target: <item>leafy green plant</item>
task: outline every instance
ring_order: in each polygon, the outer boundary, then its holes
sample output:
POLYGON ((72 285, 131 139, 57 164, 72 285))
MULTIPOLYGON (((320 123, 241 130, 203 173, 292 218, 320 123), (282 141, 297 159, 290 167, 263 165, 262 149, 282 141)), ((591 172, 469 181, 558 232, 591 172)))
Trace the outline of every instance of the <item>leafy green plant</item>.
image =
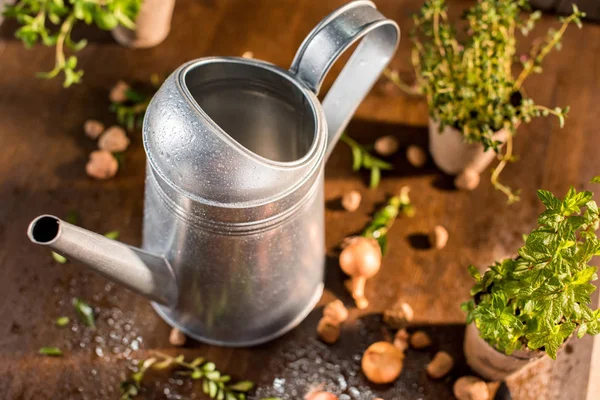
POLYGON ((3 14, 7 17, 16 19, 21 25, 14 35, 19 39, 29 48, 40 42, 47 46, 56 46, 55 67, 49 72, 39 73, 38 77, 50 79, 55 77, 62 72, 64 76, 64 87, 68 87, 74 83, 79 83, 83 75, 83 70, 77 70, 77 58, 73 55, 66 57, 65 48, 75 52, 84 48, 88 42, 84 39, 74 42, 71 37, 71 33, 77 22, 82 21, 89 25, 94 23, 99 29, 110 30, 120 24, 131 29, 135 28, 134 22, 140 9, 142 0, 19 0, 14 4, 5 8, 3 14))
POLYGON ((524 246, 519 249, 518 257, 495 262, 482 276, 473 265, 468 268, 476 283, 471 290, 472 299, 461 306, 467 313, 467 322, 476 324, 482 338, 497 349, 508 354, 520 349, 541 349, 554 359, 560 346, 576 331, 579 338, 587 333, 593 335, 600 333, 600 310, 592 310, 590 294, 596 289, 590 282, 597 279, 597 268, 588 264, 594 255, 600 255, 600 241, 596 233, 600 224, 599 210, 589 191, 578 192, 572 187, 562 201, 546 190, 538 190, 538 196, 547 209, 538 217, 538 226, 526 237, 524 246))
POLYGON ((234 383, 230 383, 231 379, 230 375, 225 375, 218 371, 214 363, 207 361, 202 357, 197 358, 190 362, 186 362, 183 355, 173 357, 163 353, 155 351, 153 357, 140 361, 137 371, 132 374, 127 380, 121 383, 121 400, 130 400, 136 397, 139 393, 143 379, 147 371, 151 368, 159 370, 169 368, 177 368, 176 374, 180 376, 185 376, 195 380, 201 380, 203 392, 213 399, 222 400, 246 400, 246 393, 253 389, 254 385, 251 381, 241 381, 234 383))
POLYGON ((369 150, 344 133, 341 137, 341 141, 348 145, 352 151, 353 163, 352 171, 358 171, 362 168, 370 170, 370 188, 375 188, 378 186, 381 179, 381 170, 389 170, 394 169, 392 165, 370 154, 369 150))
POLYGON ((412 87, 401 82, 397 73, 386 71, 386 76, 409 93, 419 93, 426 97, 431 117, 440 123, 440 132, 447 126, 457 129, 468 143, 481 143, 486 150, 491 149, 498 153, 499 163, 492 172, 491 180, 495 187, 507 195, 510 202, 518 201, 518 196, 511 189, 499 182, 499 175, 508 162, 516 160, 512 154, 512 140, 520 123, 528 123, 535 117, 555 115, 563 127, 568 108, 549 108, 536 104, 527 96, 522 84, 532 74, 542 72, 542 62, 552 49, 560 49, 561 40, 568 26, 573 23, 581 28, 581 19, 586 15, 574 5, 572 15, 560 19, 561 25, 558 30, 549 30, 546 37, 534 41, 529 54, 516 57, 516 31, 527 36, 541 16, 539 11, 529 13, 525 19, 522 11, 529 11, 528 0, 480 0, 464 13, 463 19, 466 24, 464 35, 458 35, 458 30, 448 21, 446 0, 427 0, 418 14, 414 16, 415 27, 411 34, 414 44, 411 60, 416 74, 416 85, 412 87), (502 142, 494 138, 494 133, 502 129, 509 131, 504 154, 500 154, 502 142), (521 64, 521 71, 516 75, 512 67, 517 63, 521 64))

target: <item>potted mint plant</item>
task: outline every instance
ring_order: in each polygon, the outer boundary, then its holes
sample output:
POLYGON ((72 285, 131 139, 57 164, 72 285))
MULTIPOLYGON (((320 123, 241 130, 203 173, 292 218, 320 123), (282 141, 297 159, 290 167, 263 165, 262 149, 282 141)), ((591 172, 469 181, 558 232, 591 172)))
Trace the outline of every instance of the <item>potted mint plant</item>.
POLYGON ((533 117, 555 115, 563 125, 568 108, 548 108, 537 104, 523 91, 523 83, 532 73, 542 73, 541 63, 551 50, 559 48, 563 34, 572 22, 581 27, 581 18, 585 15, 574 6, 570 16, 561 19, 562 24, 558 30, 550 30, 544 40, 536 41, 529 54, 516 58, 516 31, 526 35, 542 15, 539 11, 531 13, 524 19, 522 15, 528 8, 528 0, 480 0, 464 13, 463 17, 466 27, 464 35, 458 35, 458 30, 448 21, 446 0, 427 0, 418 14, 414 16, 415 27, 412 34, 414 45, 412 61, 416 74, 416 84, 412 88, 400 81, 397 73, 388 71, 387 76, 401 88, 426 97, 430 114, 429 130, 431 154, 438 167, 448 174, 457 175, 467 170, 478 175, 497 157, 500 161, 490 177, 494 186, 506 194, 510 202, 517 201, 518 197, 510 188, 500 183, 498 179, 500 173, 507 163, 513 160, 513 138, 519 125, 530 122, 533 117), (516 60, 521 62, 520 72, 516 74, 513 67, 516 60))
MULTIPOLYGON (((577 192, 572 187, 561 201, 548 191, 538 190, 538 196, 547 209, 538 217, 538 226, 526 237, 524 246, 519 249, 517 257, 496 262, 482 276, 473 265, 468 268, 476 282, 471 291, 472 299, 461 305, 467 314, 467 327, 464 345, 466 359, 471 368, 485 378, 492 380, 500 380, 547 354, 554 360, 559 350, 571 336, 595 335, 600 333, 600 310, 591 310, 591 294, 596 288, 591 282, 597 278, 597 268, 588 264, 594 255, 600 255, 600 241, 597 235, 600 223, 599 211, 590 191, 577 192)), ((599 176, 593 182, 600 182, 599 176)))

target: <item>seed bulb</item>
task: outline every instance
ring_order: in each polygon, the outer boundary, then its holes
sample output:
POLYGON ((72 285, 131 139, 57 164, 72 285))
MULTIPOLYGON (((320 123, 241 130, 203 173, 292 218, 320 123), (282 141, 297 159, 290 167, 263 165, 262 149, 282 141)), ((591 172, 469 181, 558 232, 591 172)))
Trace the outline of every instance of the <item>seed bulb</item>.
POLYGON ((344 272, 351 277, 349 288, 358 308, 363 309, 368 306, 368 301, 364 295, 365 284, 367 280, 375 275, 380 270, 382 254, 378 243, 375 239, 362 237, 355 237, 348 241, 347 245, 341 253, 339 259, 340 266, 344 272))
POLYGON ((376 153, 384 157, 387 157, 392 155, 398 151, 399 145, 398 140, 394 136, 388 135, 379 138, 375 141, 374 146, 376 153))
POLYGON ((415 167, 420 168, 424 166, 427 160, 427 156, 425 152, 421 147, 414 145, 410 145, 407 149, 406 155, 407 159, 411 165, 415 167))
POLYGON ((186 337, 184 333, 180 330, 177 328, 173 328, 170 333, 169 338, 169 343, 174 346, 182 346, 184 345, 186 341, 186 337))
POLYGON ((338 324, 326 317, 323 317, 319 322, 317 328, 317 332, 322 341, 329 344, 334 344, 339 339, 340 335, 340 328, 339 324, 338 324))
POLYGON ((418 349, 422 349, 428 347, 432 344, 431 338, 425 332, 421 331, 416 331, 418 332, 413 333, 410 339, 410 343, 413 348, 418 349))
POLYGON ((338 400, 337 396, 331 393, 323 391, 311 391, 306 395, 304 399, 307 400, 338 400))
POLYGON ((455 396, 458 400, 489 400, 490 396, 489 390, 487 384, 479 378, 472 376, 463 376, 456 381, 453 387, 453 391, 455 396))
POLYGON ((84 132, 87 137, 94 140, 97 139, 104 130, 104 123, 103 125, 100 121, 94 120, 87 120, 84 124, 84 132))
POLYGON ((393 345, 397 348, 403 352, 407 350, 408 348, 408 343, 410 336, 410 334, 405 330, 407 329, 401 329, 396 332, 396 333, 394 337, 393 345))
POLYGON ((391 327, 395 329, 402 329, 408 326, 409 323, 413 320, 414 316, 414 312, 412 308, 409 304, 404 302, 400 299, 401 300, 396 301, 392 306, 384 310, 383 317, 384 323, 391 327))
POLYGON ((441 225, 437 225, 429 235, 429 239, 430 245, 434 248, 439 250, 444 248, 447 243, 449 235, 447 230, 441 225))
POLYGON ((344 305, 344 304, 338 299, 331 302, 325 306, 323 312, 323 316, 327 318, 338 325, 342 323, 347 319, 348 315, 348 311, 344 305))
POLYGON ((361 364, 363 372, 369 381, 378 384, 384 384, 393 382, 400 374, 402 370, 404 353, 390 343, 382 341, 372 344, 364 353, 361 364))
POLYGON ((480 181, 480 176, 478 172, 470 168, 467 168, 456 177, 454 183, 457 188, 461 190, 470 191, 474 190, 479 185, 480 181))
POLYGON ((112 153, 125 151, 129 147, 130 141, 126 134, 124 129, 118 126, 112 126, 105 131, 100 137, 98 141, 98 146, 100 149, 108 151, 112 153))
POLYGON ((115 176, 118 170, 118 162, 110 152, 103 150, 99 150, 91 153, 89 157, 89 161, 86 165, 86 173, 91 177, 101 180, 109 179, 115 176))
POLYGON ((342 206, 346 211, 353 212, 357 210, 360 205, 362 198, 360 192, 356 191, 355 189, 344 194, 341 201, 342 206))
POLYGON ((131 88, 125 81, 119 80, 111 90, 109 94, 109 98, 111 102, 116 103, 124 103, 127 99, 127 91, 131 88))
POLYGON ((443 377, 448 374, 454 365, 454 361, 452 357, 448 353, 441 351, 436 354, 431 362, 427 365, 426 369, 427 373, 431 378, 438 379, 443 377))

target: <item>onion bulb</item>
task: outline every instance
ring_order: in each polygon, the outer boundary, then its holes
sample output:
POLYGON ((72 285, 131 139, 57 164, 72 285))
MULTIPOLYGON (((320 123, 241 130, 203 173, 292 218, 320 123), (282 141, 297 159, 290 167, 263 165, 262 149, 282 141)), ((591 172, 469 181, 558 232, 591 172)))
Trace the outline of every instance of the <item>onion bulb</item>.
POLYGON ((389 342, 382 341, 372 344, 365 352, 362 359, 362 368, 363 372, 369 381, 378 384, 385 384, 393 382, 400 374, 402 370, 404 354, 401 350, 397 348, 389 342))

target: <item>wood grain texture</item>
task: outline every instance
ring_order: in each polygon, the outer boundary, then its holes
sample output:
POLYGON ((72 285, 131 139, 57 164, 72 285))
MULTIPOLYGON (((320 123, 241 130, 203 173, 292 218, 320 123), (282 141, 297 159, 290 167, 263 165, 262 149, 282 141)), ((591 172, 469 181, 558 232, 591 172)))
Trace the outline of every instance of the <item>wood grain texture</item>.
MULTIPOLYGON (((495 259, 513 254, 521 244, 521 234, 531 229, 542 207, 534 192, 539 187, 563 194, 571 184, 580 189, 592 187, 586 182, 600 171, 598 123, 600 98, 600 26, 586 24, 582 30, 568 30, 562 52, 548 56, 544 75, 532 77, 525 89, 540 103, 550 107, 571 105, 571 112, 563 130, 554 119, 541 119, 520 128, 515 147, 522 160, 506 169, 504 181, 521 191, 521 202, 508 208, 503 197, 485 179, 476 191, 468 193, 453 191, 450 177, 445 176, 430 162, 422 169, 411 168, 403 154, 409 143, 427 147, 427 109, 422 99, 406 96, 379 83, 359 109, 347 132, 365 144, 386 133, 397 137, 402 149, 392 160, 396 168, 385 175, 378 191, 366 188, 367 175, 351 173, 351 152, 342 144, 335 150, 326 168, 327 290, 320 305, 338 297, 350 305, 334 250, 343 238, 362 229, 377 206, 408 184, 418 213, 411 219, 401 218, 390 231, 390 246, 380 273, 366 285, 371 307, 363 313, 353 310, 339 343, 328 348, 314 337, 321 310, 319 306, 296 330, 271 343, 251 349, 226 349, 190 342, 183 351, 188 356, 205 355, 234 377, 254 380, 261 387, 256 396, 278 395, 281 389, 289 399, 299 399, 311 386, 325 383, 331 390, 354 399, 451 399, 452 381, 468 371, 461 352, 465 317, 458 304, 467 299, 471 282, 465 268, 470 263, 484 268, 495 259), (428 351, 409 351, 401 378, 391 386, 370 386, 359 373, 359 358, 369 343, 386 337, 378 313, 400 295, 415 308, 415 326, 429 331, 436 345, 428 351), (455 356, 458 365, 447 379, 430 381, 423 369, 438 348, 455 356), (439 223, 450 231, 448 246, 440 252, 426 248, 423 236, 439 223), (364 195, 360 209, 351 215, 339 209, 339 196, 353 188, 364 195)), ((250 49, 257 57, 287 68, 304 37, 321 18, 345 1, 341 0, 177 0, 170 37, 155 49, 129 50, 115 44, 108 33, 91 31, 90 45, 79 54, 80 64, 85 70, 84 83, 64 91, 58 81, 36 80, 34 73, 52 67, 54 50, 42 47, 30 52, 11 36, 14 25, 6 22, 0 31, 0 399, 93 399, 118 398, 118 386, 134 359, 145 358, 153 348, 176 353, 168 344, 169 327, 156 315, 146 301, 75 264, 55 265, 47 250, 28 243, 24 230, 35 215, 48 212, 64 217, 72 209, 80 212, 80 225, 100 233, 119 229, 123 242, 140 245, 145 159, 139 132, 134 135, 118 178, 108 182, 91 181, 84 173, 85 162, 96 145, 82 134, 83 121, 92 117, 113 124, 106 92, 118 79, 146 81, 152 72, 167 73, 189 59, 213 55, 239 55, 250 49), (77 324, 60 329, 52 323, 63 314, 76 319, 70 301, 75 295, 96 306, 98 330, 92 331, 77 324), (66 356, 58 360, 36 355, 39 347, 53 345, 63 348, 66 356)), ((508 381, 514 399, 585 399, 592 351, 591 338, 572 342, 555 363, 545 362, 508 381)), ((377 7, 400 24, 405 35, 392 65, 407 79, 411 78, 408 35, 410 16, 422 2, 406 0, 380 0, 377 7)), ((189 398, 204 399, 199 386, 160 375, 150 379, 140 399, 189 398)), ((553 24, 553 19, 543 19, 537 33, 553 24)), ((451 2, 454 9, 470 2, 459 0, 451 2)))

